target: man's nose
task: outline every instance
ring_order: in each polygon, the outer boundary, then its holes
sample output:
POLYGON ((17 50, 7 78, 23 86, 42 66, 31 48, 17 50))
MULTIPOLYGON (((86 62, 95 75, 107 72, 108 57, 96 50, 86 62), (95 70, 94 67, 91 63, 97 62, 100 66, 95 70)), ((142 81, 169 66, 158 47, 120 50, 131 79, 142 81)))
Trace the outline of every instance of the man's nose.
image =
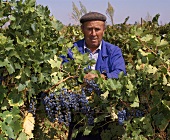
POLYGON ((93 28, 91 33, 94 37, 96 34, 96 33, 95 29, 94 30, 93 28))

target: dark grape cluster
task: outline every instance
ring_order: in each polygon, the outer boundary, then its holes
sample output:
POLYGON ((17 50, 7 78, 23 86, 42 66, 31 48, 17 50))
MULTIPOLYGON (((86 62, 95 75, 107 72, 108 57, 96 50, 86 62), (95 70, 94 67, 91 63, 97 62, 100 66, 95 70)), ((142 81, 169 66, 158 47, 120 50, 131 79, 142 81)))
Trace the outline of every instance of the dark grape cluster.
POLYGON ((57 120, 60 123, 65 123, 66 125, 70 125, 69 124, 72 120, 71 115, 72 117, 72 112, 82 113, 83 114, 87 115, 88 118, 89 116, 90 124, 92 124, 92 120, 94 120, 90 114, 90 108, 88 104, 88 101, 86 97, 85 91, 82 88, 81 93, 75 93, 64 88, 60 90, 61 91, 51 93, 48 95, 42 94, 42 100, 45 107, 46 112, 48 117, 51 122, 53 122, 57 120))
POLYGON ((126 110, 120 110, 122 111, 118 111, 118 121, 119 125, 123 125, 123 122, 127 119, 126 110))
POLYGON ((127 111, 127 116, 128 118, 137 117, 143 117, 145 113, 143 111, 136 109, 137 110, 134 109, 130 111, 127 111))
POLYGON ((34 117, 36 112, 36 107, 37 103, 36 102, 36 98, 31 98, 29 105, 29 107, 28 112, 33 114, 34 117))
POLYGON ((143 111, 139 110, 134 110, 136 109, 131 110, 123 109, 125 110, 118 111, 118 123, 121 125, 123 125, 123 122, 128 119, 130 118, 139 117, 143 117, 145 113, 143 111))
POLYGON ((87 95, 91 94, 93 92, 98 95, 101 95, 102 93, 101 89, 100 89, 98 84, 95 84, 97 83, 93 80, 84 79, 86 80, 84 80, 85 82, 85 88, 84 89, 87 95))

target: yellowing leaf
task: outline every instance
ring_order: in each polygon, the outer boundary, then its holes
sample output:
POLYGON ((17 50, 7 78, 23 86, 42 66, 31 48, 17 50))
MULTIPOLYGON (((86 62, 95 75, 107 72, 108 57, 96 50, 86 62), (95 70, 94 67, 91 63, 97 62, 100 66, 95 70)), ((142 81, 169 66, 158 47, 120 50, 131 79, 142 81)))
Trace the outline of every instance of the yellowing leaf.
POLYGON ((22 77, 19 75, 14 78, 19 79, 22 77))
POLYGON ((34 118, 31 113, 28 113, 24 120, 23 126, 24 130, 24 132, 30 136, 32 134, 32 130, 34 130, 34 125, 35 121, 34 118))
POLYGON ((109 94, 109 92, 107 91, 103 94, 100 95, 105 99, 107 99, 107 98, 109 94))
POLYGON ((168 82, 166 77, 167 76, 163 75, 163 85, 167 85, 168 82))
POLYGON ((163 39, 159 42, 161 43, 157 46, 164 46, 169 44, 168 41, 167 41, 163 39))
POLYGON ((139 49, 139 52, 143 55, 141 56, 146 56, 151 53, 146 52, 141 49, 139 49))
POLYGON ((133 102, 134 103, 129 106, 133 107, 139 107, 139 102, 133 102))
POLYGON ((114 112, 112 112, 111 114, 111 118, 114 120, 119 118, 118 117, 116 113, 114 112))
POLYGON ((134 100, 133 104, 129 105, 132 107, 139 107, 139 99, 137 95, 134 99, 134 100))
POLYGON ((148 71, 148 73, 152 73, 155 74, 156 73, 158 69, 155 67, 151 65, 148 65, 147 73, 148 71))

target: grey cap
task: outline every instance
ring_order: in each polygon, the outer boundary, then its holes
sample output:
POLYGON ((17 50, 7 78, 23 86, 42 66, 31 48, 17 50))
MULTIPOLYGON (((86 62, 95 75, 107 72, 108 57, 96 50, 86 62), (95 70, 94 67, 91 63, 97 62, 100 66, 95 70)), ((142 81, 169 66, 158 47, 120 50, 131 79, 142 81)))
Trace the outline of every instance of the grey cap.
POLYGON ((97 20, 102 21, 106 21, 106 16, 100 13, 96 12, 90 12, 84 15, 80 18, 80 22, 83 23, 87 21, 93 21, 97 20))

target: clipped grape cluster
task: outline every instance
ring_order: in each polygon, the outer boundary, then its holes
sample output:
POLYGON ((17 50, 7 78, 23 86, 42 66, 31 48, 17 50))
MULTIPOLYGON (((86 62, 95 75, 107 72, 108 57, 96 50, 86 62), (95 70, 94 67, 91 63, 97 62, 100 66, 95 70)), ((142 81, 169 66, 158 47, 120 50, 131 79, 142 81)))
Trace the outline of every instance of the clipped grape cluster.
POLYGON ((64 123, 65 125, 69 125, 69 124, 72 120, 71 115, 72 117, 72 112, 76 113, 81 113, 86 115, 88 119, 89 124, 92 124, 94 119, 90 112, 92 112, 89 110, 91 110, 88 104, 88 101, 86 97, 86 94, 83 88, 81 91, 81 93, 75 93, 64 88, 57 92, 53 92, 48 95, 45 95, 45 93, 42 94, 42 101, 45 107, 46 112, 48 117, 51 122, 53 122, 57 120, 60 123, 64 123))
POLYGON ((131 111, 124 109, 125 110, 118 111, 118 121, 119 125, 123 125, 123 122, 129 118, 142 117, 143 117, 145 113, 143 111, 139 110, 131 110, 131 111))

